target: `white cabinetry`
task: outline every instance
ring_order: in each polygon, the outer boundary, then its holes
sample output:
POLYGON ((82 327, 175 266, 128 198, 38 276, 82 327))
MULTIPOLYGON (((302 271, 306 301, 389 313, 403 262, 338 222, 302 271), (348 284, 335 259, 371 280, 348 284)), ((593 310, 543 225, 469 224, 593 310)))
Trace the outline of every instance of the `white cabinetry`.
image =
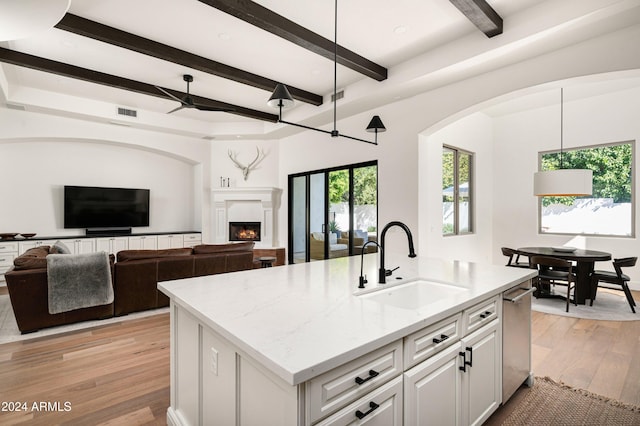
POLYGON ((89 239, 83 238, 79 238, 77 239, 65 239, 63 242, 69 249, 73 255, 74 254, 91 253, 96 251, 95 246, 95 240, 90 238, 89 239))
POLYGON ((185 247, 184 244, 183 234, 168 234, 166 235, 158 235, 158 249, 162 249, 179 248, 185 247))
MULTIPOLYGON (((495 297, 469 308, 462 313, 462 324, 463 338, 450 343, 455 343, 449 348, 431 357, 404 373, 404 401, 405 421, 411 425, 443 424, 454 425, 480 425, 496 410, 501 402, 501 335, 499 298, 495 297)), ((459 315, 425 329, 405 338, 405 352, 409 352, 406 346, 412 347, 414 340, 413 336, 423 334, 430 337, 435 330, 448 328, 453 335, 452 325, 459 323, 459 315)), ((436 330, 436 336, 432 338, 434 343, 443 344, 441 336, 437 336, 436 330)))
POLYGON ((193 246, 202 244, 202 238, 200 233, 190 233, 188 234, 183 234, 183 246, 186 247, 193 247, 193 246))
POLYGON ((49 241, 37 240, 30 240, 26 241, 20 241, 19 244, 19 254, 23 254, 26 250, 44 245, 52 245, 56 242, 53 240, 49 241))
POLYGON ((105 251, 110 254, 115 254, 119 251, 128 249, 128 237, 102 237, 95 239, 96 245, 96 252, 105 251))
POLYGON ((128 247, 130 250, 149 249, 153 250, 157 248, 158 241, 158 237, 154 235, 149 236, 145 235, 143 236, 132 236, 128 238, 128 247))
POLYGON ((4 274, 13 264, 13 259, 18 256, 19 248, 19 243, 14 241, 12 242, 0 241, 0 284, 5 282, 4 274))
POLYGON ((308 380, 296 386, 290 386, 189 313, 187 309, 172 299, 172 330, 171 339, 172 361, 171 406, 168 411, 169 425, 219 424, 262 424, 326 426, 359 424, 376 425, 480 425, 497 409, 501 401, 501 306, 499 297, 495 296, 308 380))

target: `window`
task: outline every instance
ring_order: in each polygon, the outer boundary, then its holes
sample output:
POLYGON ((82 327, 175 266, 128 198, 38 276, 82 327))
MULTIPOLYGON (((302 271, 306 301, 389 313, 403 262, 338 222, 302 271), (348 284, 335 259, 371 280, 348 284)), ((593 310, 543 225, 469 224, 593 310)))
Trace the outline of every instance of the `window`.
POLYGON ((444 146, 442 158, 442 171, 443 229, 443 235, 455 235, 473 233, 473 154, 453 147, 444 146))
MULTIPOLYGON (((540 227, 539 232, 545 234, 571 234, 633 237, 635 233, 633 217, 634 206, 633 187, 633 169, 635 150, 633 141, 562 151, 563 168, 584 168, 593 170, 593 195, 585 197, 540 197, 539 221, 540 227)), ((555 152, 540 153, 540 171, 560 169, 560 152, 555 152)))

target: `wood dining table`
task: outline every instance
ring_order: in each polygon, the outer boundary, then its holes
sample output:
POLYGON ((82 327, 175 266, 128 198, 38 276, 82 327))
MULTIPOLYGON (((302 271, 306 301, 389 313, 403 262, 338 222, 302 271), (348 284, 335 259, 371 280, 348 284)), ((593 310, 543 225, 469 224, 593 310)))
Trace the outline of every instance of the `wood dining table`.
POLYGON ((552 257, 576 262, 576 286, 574 296, 575 302, 579 304, 585 304, 585 300, 592 298, 591 293, 590 276, 594 269, 594 265, 596 261, 607 261, 612 259, 611 253, 599 251, 564 247, 523 247, 516 250, 518 254, 525 256, 533 256, 538 255, 552 257))

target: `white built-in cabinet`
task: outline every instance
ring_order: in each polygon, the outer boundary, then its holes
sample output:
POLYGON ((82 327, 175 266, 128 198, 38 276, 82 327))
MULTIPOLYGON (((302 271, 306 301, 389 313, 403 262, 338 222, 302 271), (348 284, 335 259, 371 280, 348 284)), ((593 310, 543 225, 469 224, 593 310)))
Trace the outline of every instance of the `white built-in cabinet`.
POLYGON ((501 368, 502 364, 501 305, 499 296, 495 296, 427 327, 313 378, 297 386, 289 385, 192 315, 187 308, 171 300, 172 347, 171 405, 167 418, 170 425, 225 424, 241 424, 308 425, 319 426, 360 424, 373 425, 481 425, 501 404, 501 368))
POLYGON ((14 258, 18 256, 19 250, 19 246, 18 242, 0 241, 0 283, 4 283, 5 279, 3 274, 12 267, 14 258))
MULTIPOLYGON (((59 240, 67 246, 71 254, 91 253, 98 251, 104 251, 115 255, 118 251, 132 249, 161 249, 191 247, 202 243, 201 234, 195 232, 182 234, 158 234, 104 237, 63 238, 59 240)), ((52 238, 43 240, 33 239, 0 241, 0 285, 4 285, 5 280, 4 273, 12 267, 15 258, 29 249, 45 245, 50 246, 59 241, 52 238)))
POLYGON ((184 242, 184 238, 182 234, 169 234, 165 235, 158 235, 158 249, 163 249, 180 248, 185 247, 184 242))
POLYGON ((127 250, 129 249, 129 237, 98 237, 100 238, 95 238, 96 250, 97 252, 104 251, 110 254, 116 254, 118 251, 127 250))
POLYGON ((153 235, 150 236, 144 235, 142 236, 132 236, 128 238, 128 246, 130 250, 135 250, 148 249, 150 250, 157 249, 158 241, 157 236, 153 235))

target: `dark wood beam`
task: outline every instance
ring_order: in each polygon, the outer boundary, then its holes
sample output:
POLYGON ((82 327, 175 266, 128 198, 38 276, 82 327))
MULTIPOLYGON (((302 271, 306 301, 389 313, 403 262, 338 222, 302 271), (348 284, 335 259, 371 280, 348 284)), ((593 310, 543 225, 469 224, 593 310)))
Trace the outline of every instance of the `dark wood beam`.
MULTIPOLYGON (((201 2, 285 39, 295 44, 334 61, 334 42, 323 37, 250 0, 199 0, 201 2)), ((387 76, 387 69, 343 47, 338 45, 337 52, 337 62, 342 65, 378 81, 386 80, 387 76)))
MULTIPOLYGON (((185 66, 189 68, 211 74, 254 87, 272 92, 278 82, 240 69, 151 40, 71 14, 67 13, 56 26, 57 28, 143 54, 185 66)), ((288 85, 287 86, 293 98, 317 106, 322 104, 323 100, 322 96, 288 85)))
POLYGON ((503 33, 503 20, 491 6, 484 0, 449 0, 454 5, 475 25, 490 38, 503 33))
MULTIPOLYGON (((166 95, 160 92, 154 85, 104 73, 32 55, 0 47, 0 61, 5 63, 72 78, 147 95, 165 99, 169 99, 166 95)), ((231 109, 228 113, 265 121, 278 122, 278 115, 268 113, 191 94, 192 99, 198 104, 231 109)), ((179 98, 186 97, 186 93, 166 88, 162 88, 179 98)))

